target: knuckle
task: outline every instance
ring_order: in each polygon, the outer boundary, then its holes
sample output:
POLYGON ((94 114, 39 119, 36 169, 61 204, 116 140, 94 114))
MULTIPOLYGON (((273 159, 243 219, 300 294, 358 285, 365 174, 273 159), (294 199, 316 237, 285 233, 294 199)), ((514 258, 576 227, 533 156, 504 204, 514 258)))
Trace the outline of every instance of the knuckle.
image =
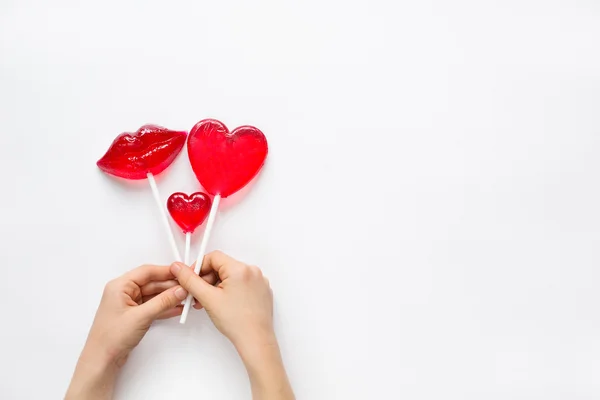
POLYGON ((261 270, 258 266, 254 265, 250 265, 249 268, 253 276, 260 277, 264 276, 263 275, 261 270))
POLYGON ((137 267, 133 270, 130 272, 138 273, 138 274, 148 270, 153 266, 149 264, 144 264, 137 267))
POLYGON ((214 257, 220 257, 224 256, 224 253, 220 250, 215 250, 211 252, 210 251, 209 256, 214 257))
POLYGON ((104 288, 104 292, 105 294, 113 292, 117 287, 118 286, 118 282, 117 279, 113 279, 106 283, 106 284, 104 288))
POLYGON ((164 310, 171 308, 172 304, 173 304, 172 297, 173 296, 161 296, 160 300, 160 304, 161 309, 166 309, 164 310))
POLYGON ((188 273, 183 273, 178 279, 180 285, 185 288, 188 289, 191 284, 192 274, 188 273))
POLYGON ((253 265, 248 265, 242 264, 240 268, 238 269, 239 271, 240 276, 245 280, 250 280, 263 277, 262 276, 262 271, 257 266, 253 265))
POLYGON ((249 266, 245 265, 241 268, 239 268, 239 272, 241 277, 245 280, 249 280, 253 277, 254 273, 252 270, 253 269, 249 266))
POLYGON ((131 286, 131 291, 132 295, 131 295, 134 300, 140 299, 142 296, 142 292, 140 288, 136 285, 135 284, 131 286))

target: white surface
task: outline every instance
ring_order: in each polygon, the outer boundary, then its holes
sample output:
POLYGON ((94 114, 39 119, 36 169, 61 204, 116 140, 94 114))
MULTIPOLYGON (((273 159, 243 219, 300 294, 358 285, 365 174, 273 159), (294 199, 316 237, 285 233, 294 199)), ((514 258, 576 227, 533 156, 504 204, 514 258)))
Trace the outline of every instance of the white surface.
MULTIPOLYGON (((3 324, 0 333, 0 399, 57 399, 63 395, 106 281, 142 263, 170 263, 171 254, 146 181, 132 188, 101 175, 94 164, 117 134, 152 121, 176 129, 190 129, 200 118, 215 117, 231 126, 254 124, 266 133, 270 146, 269 160, 259 180, 235 206, 223 206, 210 245, 263 268, 276 294, 276 323, 289 373, 299 399, 591 399, 600 397, 600 267, 600 3, 594 0, 410 1, 194 2, 124 1, 84 2, 0 1, 0 166, 3 178, 0 201, 3 324)), ((216 332, 202 312, 193 312, 184 327, 175 320, 156 325, 132 356, 118 384, 116 399, 249 399, 248 381, 233 348, 216 332)), ((184 153, 158 182, 165 199, 172 192, 199 189, 184 153)))

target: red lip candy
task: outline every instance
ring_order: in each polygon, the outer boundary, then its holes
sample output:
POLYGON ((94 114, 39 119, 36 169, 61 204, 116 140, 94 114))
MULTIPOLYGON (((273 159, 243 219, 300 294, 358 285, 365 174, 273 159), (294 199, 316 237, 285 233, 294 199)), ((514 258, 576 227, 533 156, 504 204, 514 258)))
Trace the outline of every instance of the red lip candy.
POLYGON ((114 140, 107 152, 96 164, 104 172, 121 178, 137 180, 147 178, 148 173, 155 175, 159 174, 171 164, 184 146, 187 134, 181 131, 175 131, 154 125, 144 125, 134 133, 122 133, 114 140))
POLYGON ((190 132, 188 140, 188 154, 192 168, 201 185, 212 195, 218 195, 225 198, 241 189, 256 176, 264 163, 268 152, 268 146, 264 134, 257 128, 250 126, 241 126, 230 132, 222 122, 212 119, 206 119, 197 123, 190 132))
POLYGON ((170 214, 177 224, 180 226, 184 233, 193 233, 195 229, 203 223, 209 213, 211 206, 211 199, 207 194, 199 192, 194 193, 188 196, 186 193, 177 192, 172 194, 167 201, 167 208, 170 214))

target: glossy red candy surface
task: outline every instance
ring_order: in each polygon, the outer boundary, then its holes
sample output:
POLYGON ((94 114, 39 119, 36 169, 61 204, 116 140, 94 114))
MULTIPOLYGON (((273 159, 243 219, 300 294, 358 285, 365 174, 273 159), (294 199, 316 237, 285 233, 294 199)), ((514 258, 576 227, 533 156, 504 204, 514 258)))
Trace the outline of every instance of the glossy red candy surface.
POLYGON ((207 194, 199 192, 188 195, 184 193, 178 192, 172 194, 167 201, 167 208, 171 216, 183 231, 185 233, 193 233, 195 229, 203 223, 209 213, 211 206, 211 199, 207 194))
POLYGON ((122 133, 115 139, 106 153, 96 164, 103 171, 109 174, 123 178, 137 180, 146 178, 148 172, 157 175, 167 168, 174 160, 184 146, 187 134, 181 131, 175 131, 154 125, 144 125, 133 133, 122 133))
POLYGON ((241 126, 230 132, 222 122, 212 119, 205 119, 196 124, 190 132, 188 139, 188 153, 193 170, 201 185, 212 195, 220 195, 225 198, 241 189, 259 172, 265 161, 268 151, 267 141, 263 133, 257 128, 250 126, 241 126))

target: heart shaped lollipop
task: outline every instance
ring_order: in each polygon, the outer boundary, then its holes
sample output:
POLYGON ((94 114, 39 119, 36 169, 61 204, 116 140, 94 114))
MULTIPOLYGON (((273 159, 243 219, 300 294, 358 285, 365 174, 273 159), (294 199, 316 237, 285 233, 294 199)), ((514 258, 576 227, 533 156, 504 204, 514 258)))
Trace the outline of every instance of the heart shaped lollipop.
POLYGON ((184 193, 178 192, 172 194, 167 201, 167 208, 171 216, 184 233, 193 233, 196 228, 202 224, 208 215, 211 206, 211 202, 210 198, 207 194, 199 192, 188 195, 184 193))
POLYGON ((194 230, 204 222, 211 208, 211 201, 209 196, 205 193, 197 192, 189 196, 184 193, 178 192, 172 194, 167 201, 167 208, 171 216, 184 232, 185 236, 184 264, 190 265, 190 255, 191 237, 194 230))
MULTIPOLYGON (((257 128, 250 126, 241 126, 230 132, 222 122, 212 119, 206 119, 197 123, 190 132, 188 139, 188 154, 192 168, 201 185, 214 197, 194 270, 199 275, 206 250, 207 245, 216 216, 221 198, 225 198, 238 191, 254 178, 264 164, 268 151, 267 141, 263 133, 257 128)), ((192 299, 192 295, 190 293, 186 299, 180 322, 185 323, 192 299)))
POLYGON ((194 173, 201 184, 211 195, 218 195, 225 198, 241 189, 259 172, 265 161, 268 151, 267 141, 263 133, 257 128, 250 126, 241 126, 230 132, 222 122, 212 119, 205 119, 196 124, 190 132, 188 140, 188 154, 194 173))

